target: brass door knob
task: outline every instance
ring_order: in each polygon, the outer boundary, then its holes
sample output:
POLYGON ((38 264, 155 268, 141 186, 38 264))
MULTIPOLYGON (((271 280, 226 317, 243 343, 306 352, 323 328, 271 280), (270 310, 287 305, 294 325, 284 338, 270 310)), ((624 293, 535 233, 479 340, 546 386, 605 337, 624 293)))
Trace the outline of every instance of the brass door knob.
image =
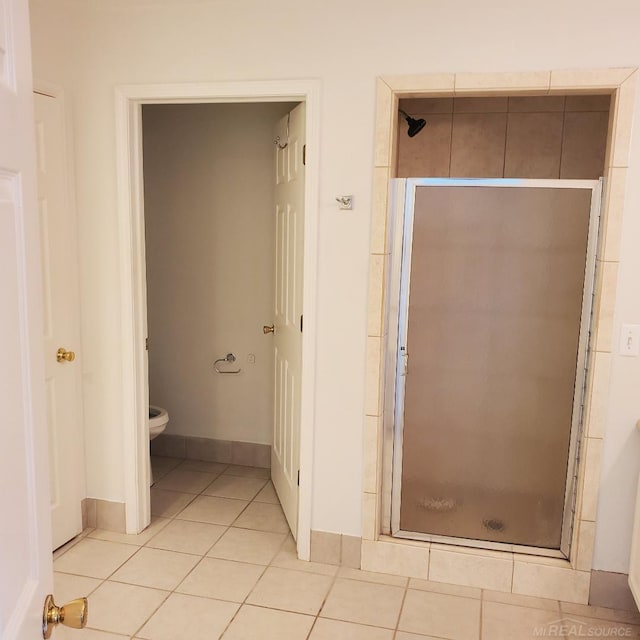
POLYGON ((68 351, 62 347, 57 350, 56 358, 58 362, 71 362, 75 360, 75 353, 72 351, 68 351))
POLYGON ((47 639, 50 638, 54 627, 59 624, 73 628, 80 629, 85 627, 87 623, 88 613, 88 600, 84 597, 75 599, 61 607, 56 605, 50 593, 45 600, 43 612, 43 638, 47 639))
POLYGON ((269 325, 265 325, 264 327, 263 325, 263 333, 265 334, 274 333, 274 325, 268 326, 269 325))

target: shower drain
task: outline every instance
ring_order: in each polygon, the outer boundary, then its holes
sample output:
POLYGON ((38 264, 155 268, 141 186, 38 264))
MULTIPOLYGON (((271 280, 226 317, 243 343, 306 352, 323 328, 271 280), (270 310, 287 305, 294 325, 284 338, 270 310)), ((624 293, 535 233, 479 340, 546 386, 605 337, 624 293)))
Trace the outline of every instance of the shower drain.
POLYGON ((493 518, 495 519, 487 519, 483 520, 483 524, 485 528, 491 531, 503 531, 505 528, 505 524, 502 520, 493 518))

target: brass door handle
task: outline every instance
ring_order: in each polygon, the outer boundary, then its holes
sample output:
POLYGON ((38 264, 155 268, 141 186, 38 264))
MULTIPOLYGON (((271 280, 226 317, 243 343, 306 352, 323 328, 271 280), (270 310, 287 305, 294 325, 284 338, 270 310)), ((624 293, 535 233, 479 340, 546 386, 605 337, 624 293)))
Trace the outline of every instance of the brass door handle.
POLYGON ((264 325, 263 328, 263 333, 265 334, 274 333, 275 330, 274 325, 268 326, 269 325, 264 325))
POLYGON ((80 629, 85 627, 87 623, 88 611, 88 600, 84 597, 75 599, 61 607, 56 605, 50 593, 45 600, 43 612, 43 637, 45 640, 51 637, 54 627, 59 624, 73 628, 80 629))
POLYGON ((57 350, 56 357, 57 362, 61 363, 65 361, 67 362, 71 362, 75 360, 75 353, 72 351, 68 351, 62 347, 57 350))

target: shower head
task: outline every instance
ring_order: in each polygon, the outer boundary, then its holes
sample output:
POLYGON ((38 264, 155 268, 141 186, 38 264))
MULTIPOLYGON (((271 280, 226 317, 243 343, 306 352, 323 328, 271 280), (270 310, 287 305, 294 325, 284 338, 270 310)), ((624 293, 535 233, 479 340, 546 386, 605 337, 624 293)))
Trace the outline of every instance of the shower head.
POLYGON ((410 116, 405 112, 399 108, 399 113, 404 117, 409 126, 407 132, 409 137, 413 137, 419 133, 423 129, 426 124, 426 120, 421 118, 419 119, 415 119, 410 116))

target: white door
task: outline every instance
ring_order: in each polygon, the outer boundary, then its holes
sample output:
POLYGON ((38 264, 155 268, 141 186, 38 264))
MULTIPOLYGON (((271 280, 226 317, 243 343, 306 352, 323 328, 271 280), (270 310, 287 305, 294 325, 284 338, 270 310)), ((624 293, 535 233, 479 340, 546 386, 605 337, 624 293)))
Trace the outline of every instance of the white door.
POLYGON ((45 362, 45 393, 49 438, 50 482, 53 549, 57 548, 82 531, 81 501, 84 496, 84 453, 81 398, 81 372, 78 349, 80 345, 77 226, 69 196, 64 117, 61 98, 35 93, 35 104, 38 194, 43 272, 43 319, 45 362), (74 360, 56 357, 60 347, 74 354, 74 360))
POLYGON ((271 470, 272 480, 293 536, 297 536, 300 422, 301 402, 303 278, 304 200, 304 184, 305 106, 302 102, 277 124, 276 137, 280 141, 276 154, 276 288, 274 335, 275 353, 275 407, 271 470))
POLYGON ((0 397, 2 405, 2 445, 0 449, 0 485, 3 489, 2 514, 0 521, 0 637, 4 640, 34 640, 42 636, 42 612, 44 600, 52 585, 52 573, 46 420, 45 415, 42 328, 40 241, 37 207, 33 101, 27 0, 0 0, 0 300, 0 334, 3 340, 2 361, 0 368, 0 397))

